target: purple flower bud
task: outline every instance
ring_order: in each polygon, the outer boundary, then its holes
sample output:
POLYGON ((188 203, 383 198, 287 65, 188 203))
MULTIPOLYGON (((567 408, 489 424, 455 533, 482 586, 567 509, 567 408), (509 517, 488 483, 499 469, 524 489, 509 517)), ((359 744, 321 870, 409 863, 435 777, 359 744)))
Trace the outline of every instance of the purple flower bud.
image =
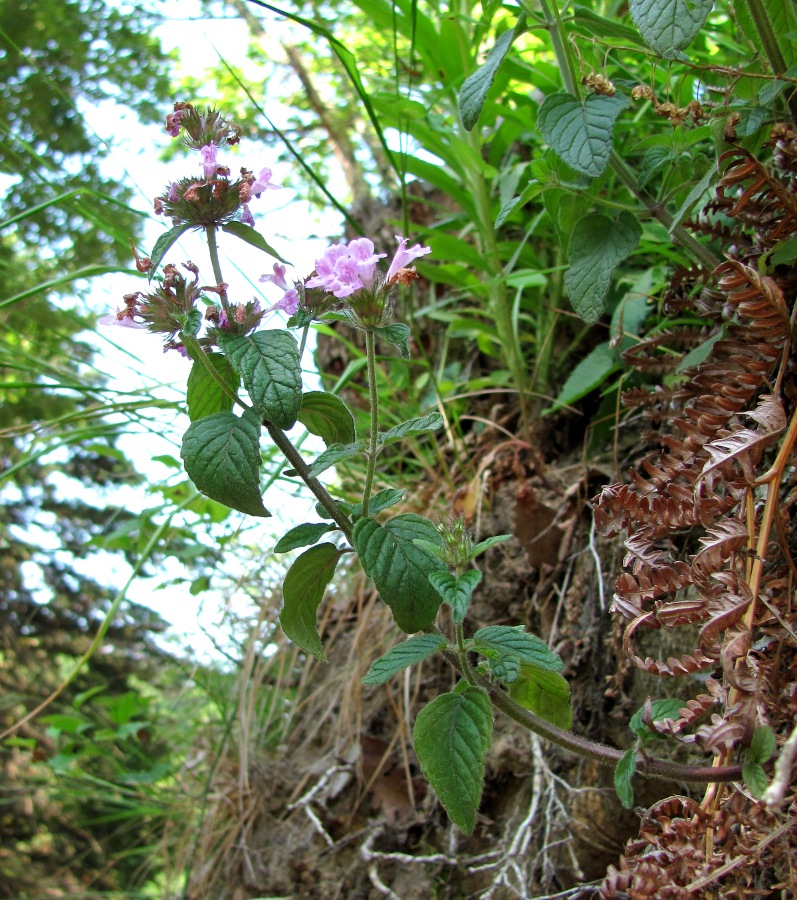
POLYGON ((177 192, 177 183, 172 181, 167 197, 168 201, 172 203, 179 201, 179 196, 177 192))
POLYGON ((254 218, 251 212, 247 203, 244 203, 242 206, 241 223, 247 225, 254 226, 255 222, 254 218))
POLYGON ((265 190, 270 190, 281 189, 281 185, 271 183, 271 179, 273 175, 271 168, 264 167, 260 172, 256 180, 250 186, 250 190, 251 194, 258 196, 265 190))

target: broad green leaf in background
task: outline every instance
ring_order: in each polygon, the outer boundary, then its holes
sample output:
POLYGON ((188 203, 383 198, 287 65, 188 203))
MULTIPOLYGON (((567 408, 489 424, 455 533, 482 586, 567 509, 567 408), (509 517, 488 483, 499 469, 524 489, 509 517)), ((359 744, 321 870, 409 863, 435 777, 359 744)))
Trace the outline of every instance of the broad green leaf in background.
POLYGON ((322 391, 311 391, 303 394, 297 420, 309 431, 322 438, 328 447, 334 444, 349 444, 355 441, 355 429, 353 416, 343 401, 335 395, 322 391))
MULTIPOLYGON (((201 363, 194 361, 187 381, 187 403, 189 415, 192 422, 216 413, 230 411, 233 405, 233 400, 221 387, 201 363)), ((240 382, 239 376, 232 367, 228 358, 221 353, 206 353, 206 358, 221 376, 233 392, 237 392, 240 382)))
POLYGON ((446 645, 446 640, 436 635, 428 635, 424 634, 412 637, 405 641, 395 646, 386 654, 373 662, 368 672, 362 680, 364 684, 384 684, 396 673, 427 658, 446 645))
POLYGON ((261 250, 272 257, 287 265, 291 265, 288 261, 278 254, 256 229, 239 221, 233 221, 221 226, 222 231, 237 237, 249 245, 261 250))
POLYGON ((561 728, 569 729, 572 723, 572 709, 570 703, 570 688, 568 683, 559 673, 532 663, 523 662, 521 666, 521 673, 519 678, 509 686, 510 696, 523 706, 551 723, 561 728))
POLYGON ((296 559, 286 575, 283 585, 283 607, 279 616, 281 626, 285 634, 302 649, 310 653, 322 661, 326 660, 316 626, 316 614, 326 589, 334 574, 341 552, 332 543, 323 543, 306 551, 296 559))
POLYGON ((624 808, 629 809, 633 807, 634 797, 631 781, 636 767, 636 758, 634 749, 629 749, 624 754, 616 766, 614 774, 614 783, 617 794, 624 808))
POLYGON ((430 626, 433 622, 441 602, 441 597, 429 582, 430 574, 446 570, 445 564, 427 551, 413 543, 417 539, 426 540, 437 545, 441 543, 440 533, 431 521, 415 514, 403 514, 390 519, 383 526, 371 518, 360 519, 354 526, 353 541, 364 570, 373 581, 383 601, 390 607, 397 625, 406 633, 413 633, 430 626))
POLYGON ((379 434, 379 441, 383 446, 411 437, 430 432, 434 432, 443 427, 444 422, 440 413, 433 412, 424 416, 408 420, 384 432, 379 434))
POLYGON ((408 326, 402 323, 395 323, 374 328, 374 334, 379 338, 391 344, 399 349, 401 357, 407 361, 410 357, 410 340, 412 335, 411 330, 408 326))
POLYGON ((284 553, 296 549, 314 544, 326 533, 336 530, 338 526, 327 523, 304 523, 289 530, 277 543, 274 548, 275 553, 284 553))
POLYGON ((458 578, 450 572, 434 572, 429 577, 429 581, 452 610, 452 618, 457 625, 462 623, 468 608, 473 591, 480 582, 482 574, 479 570, 469 569, 458 578))
POLYGON ((674 59, 688 46, 704 24, 714 4, 714 0, 629 0, 629 8, 631 16, 646 43, 659 55, 668 59, 674 59))
POLYGON ((181 451, 187 473, 198 489, 207 496, 236 510, 255 516, 266 517, 271 515, 263 505, 260 490, 260 466, 262 461, 259 443, 261 427, 257 415, 247 410, 240 418, 231 412, 221 412, 192 423, 184 435, 181 451))
POLYGON ((477 631, 473 637, 473 650, 486 655, 490 652, 496 652, 501 656, 512 656, 525 663, 532 663, 542 668, 555 672, 562 671, 563 663, 558 654, 548 648, 547 644, 536 636, 524 631, 522 626, 500 626, 488 626, 477 631))
POLYGON ((220 336, 219 343, 242 378, 254 406, 261 416, 283 430, 291 428, 296 423, 302 400, 302 381, 297 342, 293 335, 284 330, 261 330, 248 335, 238 336, 220 336))
POLYGON ((506 55, 515 39, 525 31, 526 15, 521 14, 515 27, 507 31, 498 38, 481 67, 463 82, 458 98, 460 114, 464 128, 468 131, 472 130, 478 122, 487 94, 506 55))
POLYGON ((593 324, 599 319, 603 312, 613 270, 621 261, 625 260, 638 245, 643 230, 633 214, 623 211, 616 220, 600 214, 591 214, 580 220, 575 227, 570 242, 570 266, 565 275, 565 285, 574 309, 587 324, 593 324))
POLYGON ((576 28, 585 32, 594 37, 609 39, 611 43, 628 46, 628 45, 645 46, 634 29, 624 24, 617 18, 606 18, 598 14, 590 8, 576 4, 573 8, 573 21, 576 28))
POLYGON ((183 234, 190 230, 193 226, 189 224, 182 224, 172 228, 160 236, 156 241, 150 254, 150 258, 153 265, 148 275, 150 281, 155 274, 163 259, 170 248, 183 234))
POLYGON ((466 834, 472 833, 483 788, 486 755, 492 739, 493 717, 490 699, 486 691, 474 686, 468 686, 462 691, 443 694, 426 706, 417 717, 413 735, 414 745, 422 770, 452 822, 466 834))
POLYGON ((619 114, 627 104, 626 99, 617 93, 614 97, 595 94, 588 95, 583 102, 565 91, 547 96, 540 108, 538 116, 538 126, 545 140, 557 155, 573 169, 591 177, 596 177, 602 174, 608 163, 612 149, 614 124, 619 114))

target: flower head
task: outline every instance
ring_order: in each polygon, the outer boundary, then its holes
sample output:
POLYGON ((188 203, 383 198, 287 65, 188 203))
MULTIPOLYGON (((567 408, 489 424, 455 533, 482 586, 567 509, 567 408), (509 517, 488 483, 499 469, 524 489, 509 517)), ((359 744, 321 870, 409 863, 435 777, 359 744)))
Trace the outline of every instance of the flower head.
POLYGON ((257 178, 250 184, 250 193, 258 197, 263 191, 270 190, 277 190, 282 188, 282 185, 276 184, 272 184, 271 180, 273 176, 272 169, 265 167, 261 169, 257 178))

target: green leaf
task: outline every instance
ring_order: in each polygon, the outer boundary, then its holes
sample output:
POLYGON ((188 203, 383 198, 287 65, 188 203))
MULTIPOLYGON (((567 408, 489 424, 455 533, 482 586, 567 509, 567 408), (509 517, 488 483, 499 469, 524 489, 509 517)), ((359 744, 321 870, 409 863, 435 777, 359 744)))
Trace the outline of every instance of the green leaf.
POLYGON ((291 428, 296 422, 302 400, 302 381, 297 342, 293 335, 284 330, 265 330, 242 336, 226 335, 219 337, 219 343, 230 359, 235 369, 241 376, 255 408, 261 416, 283 430, 291 428))
POLYGON ((498 38, 481 67, 463 82, 458 98, 461 120, 466 131, 471 131, 477 123, 483 107, 487 94, 506 55, 515 39, 525 31, 525 14, 519 20, 518 27, 505 32, 498 38))
POLYGON ((490 669, 496 678, 508 685, 514 683, 520 675, 520 661, 515 657, 506 656, 495 658, 488 658, 488 662, 490 669))
POLYGON ((149 273, 148 278, 151 281, 166 254, 172 245, 185 233, 193 227, 189 224, 183 224, 174 227, 163 234, 157 239, 150 255, 153 266, 149 273))
POLYGON ((408 420, 401 424, 379 434, 379 442, 384 446, 404 439, 422 434, 436 431, 443 427, 444 421, 439 412, 433 412, 424 416, 408 420))
POLYGON ((271 247, 259 232, 250 226, 238 221, 233 221, 221 226, 222 231, 237 237, 246 243, 256 248, 261 250, 272 257, 287 265, 291 265, 271 247))
POLYGON ((523 706, 553 724, 564 729, 569 729, 572 723, 572 709, 570 703, 570 688, 566 680, 557 672, 529 663, 521 663, 521 676, 509 686, 510 696, 523 706))
POLYGON ((349 444, 355 442, 355 429, 353 416, 346 405, 339 397, 324 391, 312 391, 302 395, 301 406, 298 413, 298 420, 310 432, 322 438, 328 447, 334 444, 349 444))
POLYGON ((490 537, 476 544, 473 548, 470 555, 470 559, 474 559, 479 555, 485 552, 492 547, 500 543, 504 542, 513 538, 513 535, 509 534, 503 534, 490 537))
POLYGON ((634 749, 630 749, 625 752, 615 768, 614 777, 615 788, 619 799, 625 809, 630 809, 633 807, 634 799, 633 789, 631 783, 636 767, 636 758, 634 749))
POLYGON ((296 559, 286 575, 283 585, 283 607, 280 613, 280 624, 286 636, 304 650, 322 661, 326 660, 316 626, 316 614, 326 589, 334 574, 341 552, 332 543, 323 543, 306 551, 296 559))
POLYGON ((607 342, 596 346, 571 372, 552 406, 544 411, 549 413, 574 402, 599 387, 612 373, 620 368, 620 362, 617 354, 607 342))
POLYGON ((338 526, 325 523, 304 523, 291 529, 278 541, 274 548, 274 553, 284 553, 296 549, 314 544, 326 533, 336 530, 338 526))
MULTIPOLYGON (((663 698, 651 702, 651 717, 654 722, 669 719, 679 719, 680 709, 685 706, 684 701, 676 698, 663 698)), ((663 739, 666 737, 650 729, 643 721, 645 706, 635 712, 629 723, 629 728, 642 743, 655 739, 663 739)))
POLYGON ((624 210, 615 221, 601 214, 591 214, 580 220, 575 227, 570 242, 570 266, 565 275, 565 285, 574 309, 587 324, 593 324, 599 319, 603 312, 613 270, 622 261, 628 257, 638 244, 642 233, 641 227, 634 216, 624 210))
POLYGON ((351 458, 361 452, 362 448, 360 443, 346 444, 348 445, 337 444, 333 444, 320 454, 309 468, 311 476, 316 477, 325 470, 347 459, 351 458))
POLYGON ((762 798, 768 786, 768 779, 764 770, 760 763, 748 761, 743 767, 742 773, 744 783, 747 787, 752 795, 757 799, 762 798))
POLYGON ((417 717, 413 735, 414 747, 424 775, 431 785, 452 822, 466 834, 472 833, 483 788, 486 755, 492 739, 493 719, 491 704, 487 693, 479 687, 469 686, 460 692, 452 692, 439 696, 424 708, 417 717))
POLYGON ((692 188, 676 214, 669 228, 670 235, 679 226, 684 218, 688 216, 694 206, 709 189, 718 177, 718 173, 715 166, 709 168, 700 180, 692 188))
POLYGON ((262 504, 259 478, 261 459, 259 442, 261 427, 257 415, 247 410, 240 418, 231 412, 222 412, 200 419, 190 425, 183 438, 181 453, 187 473, 199 491, 214 500, 239 511, 255 516, 266 517, 272 515, 262 504))
POLYGON ((763 764, 769 761, 775 753, 776 747, 776 739, 773 730, 767 726, 759 728, 754 732, 750 746, 748 750, 748 757, 749 761, 763 764))
POLYGON ((539 638, 523 630, 523 626, 488 626, 477 631, 473 638, 473 650, 483 654, 498 653, 499 657, 512 656, 523 662, 534 664, 549 671, 558 672, 562 670, 564 664, 558 654, 548 648, 547 644, 539 638))
POLYGON ((538 113, 538 126, 544 139, 559 157, 573 169, 588 176, 596 177, 602 174, 608 163, 613 145, 613 130, 616 119, 627 104, 626 99, 619 94, 612 97, 595 94, 588 95, 583 102, 566 92, 559 92, 546 97, 538 113))
MULTIPOLYGON (((797 7, 792 0, 761 0, 760 6, 771 24, 774 35, 783 39, 777 41, 787 64, 797 62, 797 45, 794 40, 797 35, 797 7)), ((744 34, 760 51, 764 51, 763 43, 750 12, 750 4, 744 0, 734 0, 733 5, 736 23, 744 34)), ((779 87, 783 88, 783 83, 771 82, 766 85, 774 92, 779 87)), ((794 72, 790 71, 784 74, 793 76, 794 72)))
POLYGON ((374 328, 373 331, 376 336, 398 348, 403 359, 410 359, 410 349, 409 344, 411 336, 411 329, 406 325, 402 323, 396 323, 388 325, 374 328))
POLYGON ((471 569, 463 573, 459 578, 448 572, 434 572, 429 577, 429 581, 452 610, 452 616, 455 623, 459 625, 463 622, 473 591, 480 582, 482 574, 479 570, 471 569))
POLYGON ((429 575, 447 569, 443 562, 413 543, 417 539, 424 539, 440 546, 440 535, 432 521, 414 514, 402 514, 391 519, 383 525, 370 518, 361 519, 354 525, 353 542, 366 574, 372 579, 384 602, 390 607, 397 625, 406 633, 413 633, 430 626, 433 622, 441 601, 440 596, 429 582, 429 575))
POLYGON ((608 19, 595 13, 592 9, 579 5, 573 5, 573 21, 576 26, 580 26, 592 36, 600 38, 607 38, 615 44, 644 46, 636 31, 615 18, 608 19))
POLYGON ((384 684, 396 673, 427 658, 447 644, 445 640, 435 635, 428 635, 424 634, 413 637, 395 646, 386 654, 373 662, 367 674, 362 680, 364 684, 384 684))
POLYGON ((714 4, 714 0, 629 0, 629 11, 644 40, 656 53, 667 59, 676 59, 680 52, 688 46, 704 24, 714 4))
MULTIPOLYGON (((187 401, 189 416, 192 422, 219 412, 226 412, 232 409, 233 401, 210 374, 202 363, 194 361, 187 382, 187 401)), ((206 358, 233 392, 237 392, 240 382, 239 376, 232 367, 227 357, 221 353, 206 353, 206 358)))

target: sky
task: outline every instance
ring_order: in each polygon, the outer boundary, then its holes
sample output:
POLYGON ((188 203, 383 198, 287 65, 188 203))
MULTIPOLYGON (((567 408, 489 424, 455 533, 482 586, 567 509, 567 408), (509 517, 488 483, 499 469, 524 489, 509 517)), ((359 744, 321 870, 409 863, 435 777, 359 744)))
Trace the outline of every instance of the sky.
MULTIPOLYGON (((307 275, 329 240, 307 234, 334 236, 342 229, 338 213, 319 215, 290 187, 294 174, 288 166, 271 163, 264 149, 244 140, 237 149, 226 148, 219 161, 229 163, 233 171, 243 165, 257 173, 264 165, 274 169, 274 181, 284 185, 283 190, 266 192, 251 205, 257 227, 277 251, 296 266, 287 277, 307 275)), ((152 199, 172 181, 200 171, 198 153, 195 166, 185 156, 163 164, 152 149, 165 138, 159 127, 142 128, 133 115, 119 109, 85 105, 82 111, 90 125, 113 149, 103 168, 108 175, 135 188, 141 210, 152 210, 152 199)), ((83 337, 96 348, 95 364, 113 381, 131 390, 141 389, 168 399, 183 397, 191 363, 173 352, 164 354, 159 338, 144 331, 101 327, 83 337)), ((201 658, 219 658, 214 643, 225 643, 227 611, 222 598, 211 591, 201 597, 190 596, 188 584, 177 585, 182 569, 176 561, 170 561, 156 579, 136 579, 126 593, 129 599, 152 608, 173 625, 169 639, 188 647, 201 658)), ((249 41, 245 24, 237 19, 202 21, 196 0, 167 0, 161 11, 181 22, 178 29, 171 20, 158 32, 166 49, 178 55, 177 71, 197 77, 208 60, 215 61, 217 53, 228 59, 241 59, 240 48, 249 41)), ((258 276, 271 271, 274 259, 238 241, 220 234, 221 268, 232 299, 247 300, 258 294, 266 306, 278 300, 282 293, 274 286, 258 284, 258 276)), ((171 411, 154 431, 126 436, 119 445, 145 475, 159 480, 170 471, 152 458, 164 454, 179 458, 179 439, 188 424, 187 416, 177 421, 171 411)), ((250 535, 267 549, 284 530, 314 516, 312 498, 296 499, 271 487, 265 505, 276 513, 274 519, 262 520, 262 537, 250 535)), ((122 295, 140 287, 135 279, 122 274, 91 281, 90 303, 93 313, 105 315, 122 305, 122 295)), ((167 254, 170 261, 190 260, 200 266, 201 283, 213 283, 206 248, 199 235, 188 234, 167 254)), ((170 223, 153 215, 147 222, 140 250, 145 253, 170 223)), ((122 586, 130 568, 117 558, 111 563, 117 583, 122 586)), ((317 387, 316 373, 306 370, 307 387, 317 387)), ((272 106, 266 111, 277 123, 284 116, 272 106)), ((241 593, 239 611, 250 604, 241 593)), ((303 360, 306 367, 312 362, 310 351, 303 360)), ((272 28, 277 39, 279 23, 272 28)))

